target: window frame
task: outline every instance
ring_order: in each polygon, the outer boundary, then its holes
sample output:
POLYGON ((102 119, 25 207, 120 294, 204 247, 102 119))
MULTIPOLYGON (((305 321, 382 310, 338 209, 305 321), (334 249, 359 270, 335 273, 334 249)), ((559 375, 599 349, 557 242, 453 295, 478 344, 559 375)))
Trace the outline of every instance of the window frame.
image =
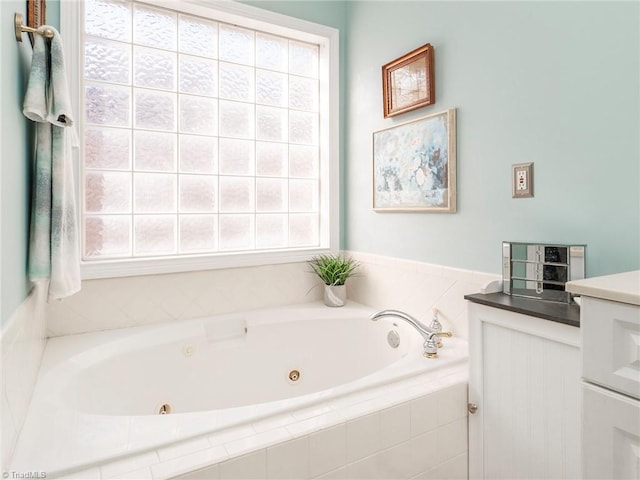
MULTIPOLYGON (((327 146, 320 149, 320 185, 321 197, 320 212, 320 247, 300 247, 269 251, 258 251, 220 252, 201 254, 177 254, 173 256, 112 259, 81 261, 81 274, 83 279, 103 278, 170 273, 308 261, 314 255, 339 252, 340 233, 339 204, 340 199, 339 152, 339 31, 334 28, 228 0, 136 0, 137 2, 204 17, 253 29, 320 44, 320 146, 327 146)), ((84 120, 82 80, 83 30, 83 14, 81 2, 60 2, 60 24, 65 40, 65 52, 71 101, 76 112, 76 126, 81 128, 84 120)), ((79 201, 83 202, 84 194, 81 140, 78 150, 73 151, 79 201)), ((82 226, 82 208, 78 208, 78 225, 82 226)))

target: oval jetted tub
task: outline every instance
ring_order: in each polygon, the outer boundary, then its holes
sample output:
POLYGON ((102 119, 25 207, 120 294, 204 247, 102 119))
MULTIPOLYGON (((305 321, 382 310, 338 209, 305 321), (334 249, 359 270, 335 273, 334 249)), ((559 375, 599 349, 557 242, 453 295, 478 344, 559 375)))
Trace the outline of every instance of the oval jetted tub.
POLYGON ((408 324, 392 317, 373 322, 368 318, 375 310, 354 304, 338 309, 309 304, 298 306, 225 315, 146 327, 139 327, 54 338, 48 341, 41 369, 27 417, 12 462, 13 470, 44 471, 52 477, 132 455, 238 427, 272 421, 276 418, 306 418, 316 412, 326 412, 382 395, 390 385, 426 375, 437 376, 451 367, 464 365, 468 355, 467 342, 456 338, 444 339, 446 344, 436 359, 425 359, 422 354, 422 337, 408 324))

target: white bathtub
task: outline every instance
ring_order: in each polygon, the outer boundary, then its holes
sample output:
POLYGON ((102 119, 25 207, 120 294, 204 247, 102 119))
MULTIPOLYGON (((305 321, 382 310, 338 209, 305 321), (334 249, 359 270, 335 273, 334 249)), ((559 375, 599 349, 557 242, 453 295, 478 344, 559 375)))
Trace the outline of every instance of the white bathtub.
POLYGON ((356 305, 333 309, 316 304, 242 313, 147 327, 141 327, 49 339, 27 418, 13 458, 12 469, 16 471, 45 471, 51 477, 101 464, 126 456, 181 443, 200 436, 279 418, 307 418, 309 414, 296 416, 296 412, 323 411, 323 406, 359 402, 379 395, 392 384, 425 375, 434 375, 467 360, 467 342, 454 338, 448 339, 437 360, 422 357, 422 338, 411 326, 399 320, 387 317, 376 322, 369 320, 372 309, 356 305), (392 329, 398 333, 400 341, 397 349, 391 346, 387 337, 392 329), (164 404, 170 408, 169 415, 158 415, 164 404))

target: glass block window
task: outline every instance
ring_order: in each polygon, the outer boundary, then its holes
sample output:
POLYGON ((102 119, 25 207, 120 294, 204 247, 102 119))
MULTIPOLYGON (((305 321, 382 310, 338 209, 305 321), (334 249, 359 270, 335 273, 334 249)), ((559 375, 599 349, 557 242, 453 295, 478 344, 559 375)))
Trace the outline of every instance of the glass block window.
POLYGON ((85 261, 235 252, 248 252, 321 247, 322 208, 321 169, 320 45, 181 12, 130 1, 108 0, 85 0, 84 5, 82 84, 83 97, 82 150, 82 194, 83 256, 85 261))

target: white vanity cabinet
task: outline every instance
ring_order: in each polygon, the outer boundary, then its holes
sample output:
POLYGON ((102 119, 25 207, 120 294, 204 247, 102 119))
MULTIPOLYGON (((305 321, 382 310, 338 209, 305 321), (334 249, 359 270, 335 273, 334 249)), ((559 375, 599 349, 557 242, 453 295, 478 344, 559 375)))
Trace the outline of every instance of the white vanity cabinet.
POLYGON ((583 463, 584 479, 640 479, 640 271, 620 274, 567 283, 567 290, 582 295, 581 321, 582 339, 583 463))
MULTIPOLYGON (((582 477, 580 431, 581 410, 580 389, 580 329, 575 326, 474 302, 480 297, 493 297, 509 305, 541 301, 514 299, 508 296, 500 300, 500 294, 469 295, 469 337, 470 359, 469 400, 470 404, 469 427, 469 478, 500 479, 532 478, 539 479, 577 479, 582 477), (472 414, 474 404, 478 409, 472 414)), ((578 323, 579 313, 576 306, 557 304, 557 310, 572 309, 574 325, 578 323)))

